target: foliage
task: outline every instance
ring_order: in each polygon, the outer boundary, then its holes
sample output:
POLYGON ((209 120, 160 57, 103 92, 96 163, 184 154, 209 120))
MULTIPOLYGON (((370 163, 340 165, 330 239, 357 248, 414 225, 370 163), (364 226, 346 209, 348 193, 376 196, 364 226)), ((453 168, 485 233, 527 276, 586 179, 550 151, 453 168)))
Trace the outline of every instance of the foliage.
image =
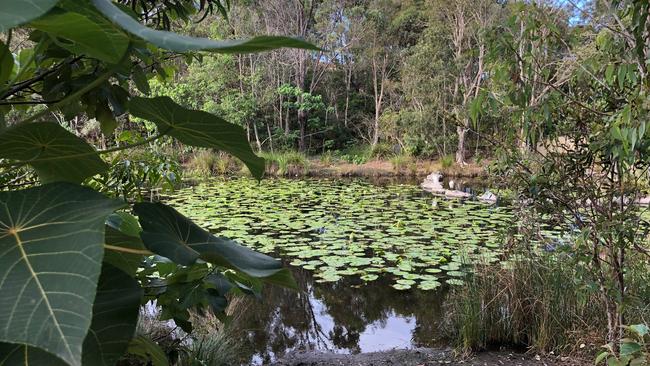
POLYGON ((126 351, 148 357, 157 356, 156 345, 140 337, 133 337, 141 302, 156 299, 165 320, 172 320, 183 329, 191 332, 190 309, 209 309, 223 316, 228 292, 259 294, 262 282, 293 286, 293 281, 279 261, 204 230, 163 203, 143 203, 143 189, 172 188, 178 180, 178 167, 157 150, 163 146, 186 145, 223 150, 242 160, 257 179, 263 177, 264 161, 253 153, 242 128, 207 112, 185 108, 166 96, 146 97, 150 92, 149 79, 156 75, 166 79, 169 60, 199 57, 199 51, 228 54, 264 51, 286 46, 316 49, 302 40, 284 37, 263 36, 242 40, 215 40, 188 36, 148 27, 148 20, 158 19, 163 28, 171 28, 171 18, 189 22, 194 14, 225 9, 221 2, 165 1, 155 16, 145 9, 145 2, 132 2, 129 8, 109 0, 59 1, 17 1, 1 4, 0 29, 4 34, 0 46, 0 170, 13 177, 0 194, 0 264, 2 279, 0 289, 6 301, 0 302, 0 348, 4 364, 114 365, 126 351), (99 123, 100 129, 88 138, 102 146, 100 151, 79 135, 98 130, 86 126, 99 123), (28 177, 31 169, 38 179, 26 182, 27 189, 16 190, 16 185, 28 177), (125 152, 137 147, 146 147, 138 158, 125 152), (112 156, 110 165, 102 157, 112 156))
POLYGON ((615 366, 634 365, 647 365, 650 361, 650 350, 648 342, 650 330, 646 324, 636 324, 624 327, 629 335, 629 337, 623 339, 620 345, 620 353, 615 352, 614 345, 610 344, 603 347, 607 349, 599 354, 596 360, 596 365, 604 361, 609 365, 615 366))

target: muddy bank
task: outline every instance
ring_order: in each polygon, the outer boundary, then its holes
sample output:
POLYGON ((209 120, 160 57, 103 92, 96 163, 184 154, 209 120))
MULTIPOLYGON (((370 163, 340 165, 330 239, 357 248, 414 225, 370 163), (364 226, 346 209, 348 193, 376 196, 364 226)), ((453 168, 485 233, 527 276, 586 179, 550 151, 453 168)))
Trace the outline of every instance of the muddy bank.
POLYGON ((543 358, 539 356, 504 352, 483 352, 468 358, 455 357, 450 349, 437 349, 420 348, 408 350, 397 350, 351 355, 317 352, 298 352, 290 354, 270 365, 273 366, 435 366, 439 365, 460 366, 490 366, 494 365, 509 366, 574 366, 591 365, 591 362, 561 358, 543 358))
POLYGON ((476 178, 487 177, 486 163, 482 164, 470 163, 463 166, 455 165, 448 167, 444 167, 437 161, 430 161, 426 160, 414 162, 405 167, 397 167, 389 161, 383 160, 375 160, 360 164, 354 164, 341 162, 337 162, 332 164, 325 164, 317 160, 310 160, 308 169, 306 175, 317 177, 391 177, 404 176, 423 177, 435 171, 440 172, 446 177, 465 178, 476 178))

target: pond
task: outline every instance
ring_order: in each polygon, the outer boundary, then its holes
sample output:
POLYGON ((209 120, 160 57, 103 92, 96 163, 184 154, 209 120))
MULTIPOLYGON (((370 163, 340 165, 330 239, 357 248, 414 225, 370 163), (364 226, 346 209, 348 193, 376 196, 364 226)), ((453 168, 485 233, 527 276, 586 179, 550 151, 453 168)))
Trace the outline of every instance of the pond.
POLYGON ((242 331, 253 363, 268 362, 290 350, 313 349, 340 352, 364 352, 420 346, 431 346, 443 339, 437 331, 444 294, 450 286, 462 285, 472 263, 490 263, 499 261, 503 236, 514 220, 510 208, 468 200, 448 200, 423 192, 417 184, 388 181, 378 183, 360 180, 307 179, 303 180, 269 179, 259 182, 249 179, 240 178, 228 180, 216 179, 182 188, 166 201, 202 226, 221 236, 229 237, 255 249, 279 257, 292 268, 302 291, 298 292, 268 287, 262 302, 254 302, 234 324, 242 331))

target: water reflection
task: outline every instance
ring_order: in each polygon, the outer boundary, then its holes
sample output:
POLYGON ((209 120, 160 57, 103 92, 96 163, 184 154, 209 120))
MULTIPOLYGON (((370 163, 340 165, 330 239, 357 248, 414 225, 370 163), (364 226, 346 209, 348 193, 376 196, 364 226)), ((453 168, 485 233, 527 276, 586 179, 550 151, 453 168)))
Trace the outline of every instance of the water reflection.
POLYGON ((400 348, 435 346, 444 343, 439 330, 444 290, 436 291, 400 291, 390 288, 390 279, 380 279, 364 285, 360 280, 349 277, 335 283, 315 283, 311 274, 306 270, 294 269, 294 275, 302 291, 293 291, 275 287, 267 287, 261 300, 249 300, 245 311, 238 310, 239 316, 231 325, 245 344, 244 363, 261 364, 269 363, 289 352, 297 350, 325 350, 341 353, 369 352, 400 348))

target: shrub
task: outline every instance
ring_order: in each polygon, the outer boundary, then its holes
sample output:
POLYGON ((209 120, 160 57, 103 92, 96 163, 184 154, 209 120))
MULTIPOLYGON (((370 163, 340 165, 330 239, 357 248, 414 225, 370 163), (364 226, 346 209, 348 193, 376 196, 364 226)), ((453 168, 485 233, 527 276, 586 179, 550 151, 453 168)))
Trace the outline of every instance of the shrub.
POLYGON ((385 159, 395 155, 392 145, 388 143, 378 143, 370 149, 370 157, 374 159, 385 159))

